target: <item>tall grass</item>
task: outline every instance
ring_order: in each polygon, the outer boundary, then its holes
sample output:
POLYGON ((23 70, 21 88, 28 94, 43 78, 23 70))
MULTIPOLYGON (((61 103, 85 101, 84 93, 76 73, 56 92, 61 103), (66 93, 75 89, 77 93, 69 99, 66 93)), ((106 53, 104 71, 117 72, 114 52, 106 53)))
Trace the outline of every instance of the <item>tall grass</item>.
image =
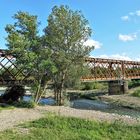
POLYGON ((0 133, 0 139, 3 140, 12 140, 10 139, 19 140, 136 140, 140 139, 140 125, 134 126, 130 126, 122 124, 117 122, 113 123, 98 122, 80 119, 68 117, 62 117, 53 115, 49 115, 49 116, 40 119, 36 121, 32 121, 32 122, 21 125, 20 128, 15 129, 3 132, 0 133), (24 133, 24 130, 28 131, 24 133))
POLYGON ((140 97, 140 89, 135 91, 131 94, 133 95, 131 96, 140 97))
POLYGON ((12 106, 0 106, 0 111, 5 110, 14 109, 16 107, 12 106))

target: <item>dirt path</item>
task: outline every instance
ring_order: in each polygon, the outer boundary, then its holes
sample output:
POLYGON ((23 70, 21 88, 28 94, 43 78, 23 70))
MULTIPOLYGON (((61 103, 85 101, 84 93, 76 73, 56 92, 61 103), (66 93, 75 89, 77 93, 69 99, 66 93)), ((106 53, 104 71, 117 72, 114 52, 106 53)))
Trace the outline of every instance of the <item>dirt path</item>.
POLYGON ((106 113, 98 111, 90 110, 85 110, 75 109, 67 107, 60 106, 62 107, 56 106, 39 106, 34 109, 18 109, 8 110, 4 110, 0 112, 0 131, 11 128, 17 125, 18 124, 22 123, 26 121, 34 120, 42 117, 45 116, 44 113, 51 112, 53 112, 59 115, 64 116, 69 116, 81 118, 92 120, 105 121, 113 122, 117 120, 122 121, 128 124, 140 124, 140 117, 139 119, 128 117, 130 116, 123 116, 115 114, 106 113))
POLYGON ((42 114, 38 111, 35 109, 14 109, 10 110, 4 110, 0 112, 0 131, 11 128, 14 126, 23 122, 32 120, 37 119, 43 116, 43 114, 42 114))

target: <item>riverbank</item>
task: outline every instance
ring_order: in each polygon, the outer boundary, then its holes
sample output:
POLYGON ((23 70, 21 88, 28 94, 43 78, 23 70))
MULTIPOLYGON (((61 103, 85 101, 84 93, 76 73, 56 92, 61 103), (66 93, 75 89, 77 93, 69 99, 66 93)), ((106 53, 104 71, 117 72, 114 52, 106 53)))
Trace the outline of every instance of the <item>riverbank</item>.
POLYGON ((3 140, 12 140, 10 139, 19 140, 46 140, 95 140, 103 140, 101 139, 108 140, 120 140, 118 139, 127 140, 134 140, 139 139, 139 132, 140 126, 139 124, 135 125, 130 125, 132 126, 122 123, 116 122, 114 123, 102 122, 87 120, 79 118, 71 117, 66 117, 54 114, 47 114, 45 117, 29 122, 24 123, 17 126, 12 129, 1 132, 0 133, 0 139, 3 140))
POLYGON ((2 110, 0 113, 0 131, 4 131, 3 130, 15 127, 19 124, 24 122, 38 119, 42 117, 43 117, 50 112, 62 116, 71 117, 82 118, 82 119, 98 121, 103 122, 108 122, 112 123, 118 121, 118 122, 122 122, 129 125, 140 124, 140 118, 135 118, 125 115, 120 115, 112 113, 107 113, 99 111, 93 110, 88 110, 76 109, 68 107, 60 106, 49 106, 45 105, 47 106, 37 106, 33 109, 16 108, 11 110, 2 110))
POLYGON ((108 102, 113 105, 115 105, 123 107, 132 109, 140 111, 140 98, 136 97, 134 97, 130 94, 124 94, 120 95, 104 95, 99 97, 100 100, 108 102))

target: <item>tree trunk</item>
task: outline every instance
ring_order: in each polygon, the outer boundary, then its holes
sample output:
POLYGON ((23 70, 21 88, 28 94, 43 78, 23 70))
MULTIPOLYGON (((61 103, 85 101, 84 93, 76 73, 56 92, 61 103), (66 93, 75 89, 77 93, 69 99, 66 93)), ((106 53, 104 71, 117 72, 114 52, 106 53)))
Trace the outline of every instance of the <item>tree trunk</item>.
POLYGON ((37 90, 35 96, 35 103, 36 101, 36 104, 38 99, 41 86, 41 84, 39 84, 37 88, 37 90))
POLYGON ((57 105, 62 105, 63 104, 62 99, 64 86, 64 82, 66 74, 66 69, 63 73, 61 82, 59 86, 57 88, 57 105))
POLYGON ((46 88, 47 87, 47 81, 43 81, 44 79, 42 78, 38 84, 38 88, 37 88, 36 97, 35 97, 35 101, 38 104, 43 94, 45 94, 46 88), (43 82, 42 81, 43 81, 43 82))

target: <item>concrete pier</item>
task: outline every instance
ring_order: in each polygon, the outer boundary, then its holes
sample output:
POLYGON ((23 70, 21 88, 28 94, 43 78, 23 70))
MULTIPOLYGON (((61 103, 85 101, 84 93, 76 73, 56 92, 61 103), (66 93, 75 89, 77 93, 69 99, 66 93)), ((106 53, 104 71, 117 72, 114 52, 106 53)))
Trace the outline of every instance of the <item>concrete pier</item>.
POLYGON ((128 81, 124 80, 126 81, 109 81, 108 85, 109 95, 116 95, 119 94, 117 95, 122 94, 126 94, 128 90, 128 81))

